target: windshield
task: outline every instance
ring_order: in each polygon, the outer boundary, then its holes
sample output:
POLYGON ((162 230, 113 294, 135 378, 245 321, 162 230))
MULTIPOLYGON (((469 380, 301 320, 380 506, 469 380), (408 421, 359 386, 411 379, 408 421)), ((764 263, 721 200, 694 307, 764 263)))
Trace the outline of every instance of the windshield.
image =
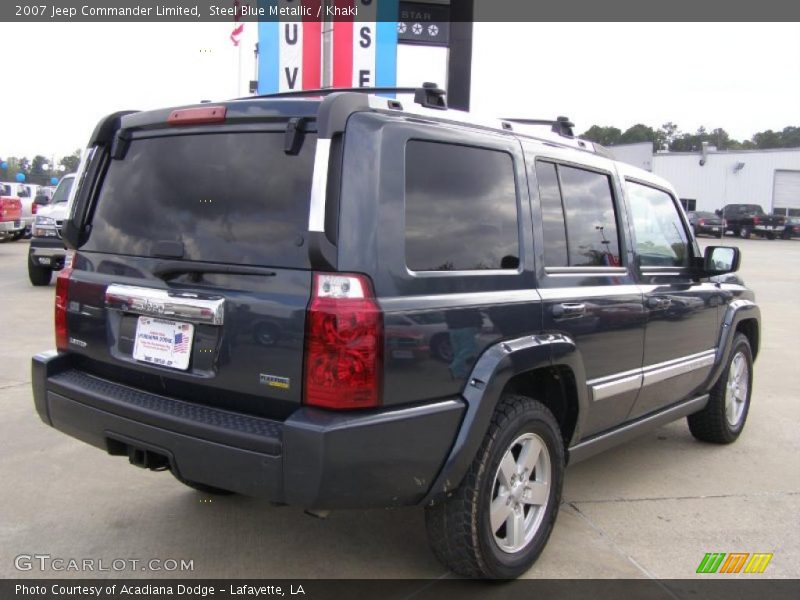
POLYGON ((178 242, 184 260, 296 268, 308 268, 307 230, 316 136, 308 133, 298 155, 288 155, 284 149, 284 136, 282 132, 208 133, 196 135, 174 135, 134 139, 122 160, 112 160, 97 197, 91 233, 83 249, 89 251, 149 257, 160 242, 178 242))
POLYGON ((75 177, 64 177, 59 184, 54 193, 52 199, 53 204, 57 203, 66 202, 69 196, 72 186, 75 177))

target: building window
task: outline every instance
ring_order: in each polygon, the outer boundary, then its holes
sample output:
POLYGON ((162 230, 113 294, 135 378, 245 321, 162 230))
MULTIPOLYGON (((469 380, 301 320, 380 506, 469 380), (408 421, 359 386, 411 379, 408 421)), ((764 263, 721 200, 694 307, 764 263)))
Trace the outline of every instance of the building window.
POLYGON ((517 269, 519 265, 519 242, 516 185, 512 155, 501 151, 443 143, 411 140, 406 145, 405 198, 405 228, 406 264, 413 271, 482 270, 489 269, 517 269))

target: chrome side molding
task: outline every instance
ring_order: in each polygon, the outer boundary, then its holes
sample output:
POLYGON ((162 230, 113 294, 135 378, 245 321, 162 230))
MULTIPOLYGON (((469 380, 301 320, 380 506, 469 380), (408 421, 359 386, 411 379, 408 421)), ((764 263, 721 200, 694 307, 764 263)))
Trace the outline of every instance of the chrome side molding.
POLYGON ((105 298, 106 308, 123 312, 129 312, 146 316, 169 318, 201 324, 222 325, 224 320, 224 298, 199 298, 196 294, 188 293, 183 294, 159 289, 113 284, 106 289, 105 298))
POLYGON ((611 375, 588 381, 587 384, 591 389, 593 401, 597 401, 612 397, 650 385, 697 370, 713 366, 716 355, 716 349, 710 349, 705 351, 637 369, 611 375))

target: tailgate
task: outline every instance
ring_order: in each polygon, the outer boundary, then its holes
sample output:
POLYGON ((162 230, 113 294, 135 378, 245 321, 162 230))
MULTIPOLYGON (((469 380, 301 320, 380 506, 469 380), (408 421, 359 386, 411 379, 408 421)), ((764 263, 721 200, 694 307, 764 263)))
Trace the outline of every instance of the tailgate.
POLYGON ((182 399, 273 418, 288 416, 301 403, 305 312, 312 291, 306 235, 316 137, 308 134, 297 156, 284 152, 284 126, 268 131, 246 132, 204 131, 202 135, 149 134, 133 138, 123 158, 111 160, 96 197, 89 238, 76 254, 70 279, 68 310, 69 349, 84 370, 133 386, 182 399))
POLYGON ((13 197, 0 197, 0 221, 7 221, 20 220, 22 215, 21 201, 17 198, 13 197))

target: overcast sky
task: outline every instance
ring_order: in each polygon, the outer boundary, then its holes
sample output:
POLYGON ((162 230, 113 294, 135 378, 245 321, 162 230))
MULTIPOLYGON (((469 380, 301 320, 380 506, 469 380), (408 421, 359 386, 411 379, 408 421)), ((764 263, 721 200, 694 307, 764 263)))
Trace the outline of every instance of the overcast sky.
MULTIPOLYGON (((472 111, 498 116, 541 117, 569 116, 581 132, 593 124, 611 125, 624 129, 638 121, 656 127, 671 119, 684 131, 693 131, 700 125, 725 128, 736 139, 746 139, 758 131, 800 124, 800 24, 624 24, 480 23, 475 25, 472 111)), ((253 47, 257 34, 255 24, 247 23, 241 52, 242 88, 237 90, 239 54, 228 39, 231 23, 170 24, 0 23, 4 74, 0 88, 3 100, 0 112, 0 157, 41 154, 60 156, 84 145, 99 117, 122 109, 142 109, 196 102, 202 99, 221 100, 244 94, 248 80, 254 77, 253 47)), ((444 82, 445 51, 403 46, 399 56, 399 84, 410 84, 433 79, 444 82)))

